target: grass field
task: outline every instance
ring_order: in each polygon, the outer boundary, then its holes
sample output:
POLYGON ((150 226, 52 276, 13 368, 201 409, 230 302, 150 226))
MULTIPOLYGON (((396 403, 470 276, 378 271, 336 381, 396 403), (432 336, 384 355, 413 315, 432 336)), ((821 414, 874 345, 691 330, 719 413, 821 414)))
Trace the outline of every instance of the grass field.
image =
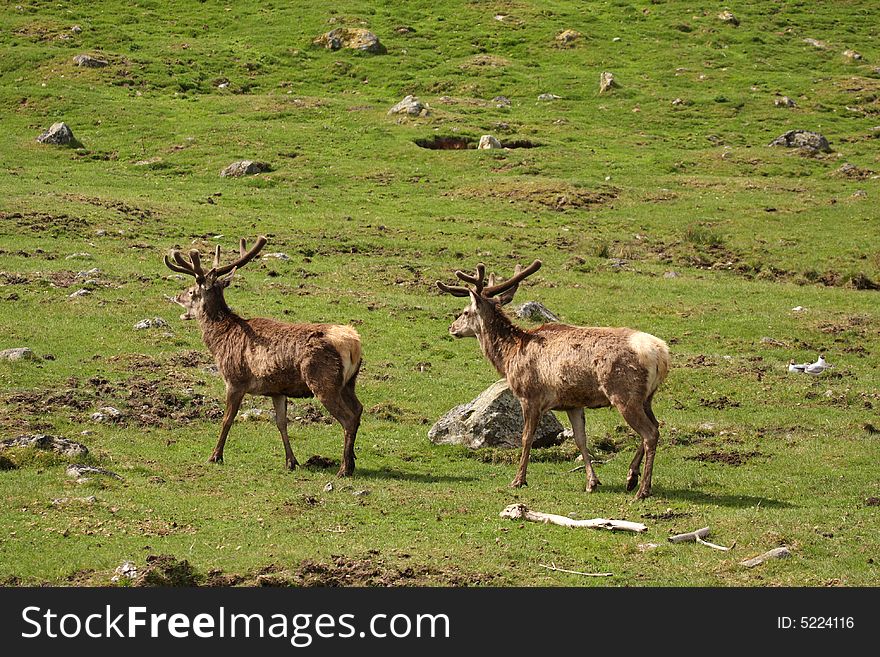
MULTIPOLYGON (((880 184, 880 31, 873 2, 739 2, 736 27, 685 2, 338 2, 163 3, 158 1, 79 3, 22 1, 0 5, 0 349, 28 346, 43 359, 0 364, 0 439, 28 433, 58 434, 89 446, 87 462, 121 474, 78 484, 64 474, 68 460, 20 448, 0 454, 0 583, 107 585, 117 565, 161 554, 189 562, 197 582, 255 584, 672 586, 875 585, 880 581, 880 436, 880 303, 880 184), (518 301, 539 300, 569 324, 639 327, 670 342, 673 370, 653 403, 662 427, 651 498, 637 503, 622 487, 636 438, 613 409, 587 412, 587 427, 604 486, 588 496, 571 442, 533 455, 528 489, 510 490, 517 454, 431 445, 426 431, 443 412, 474 397, 498 377, 473 340, 453 340, 446 330, 462 304, 433 286, 480 261, 503 275, 537 257, 545 264, 518 292, 518 301), (241 315, 355 324, 365 345, 358 393, 367 410, 358 439, 356 477, 335 481, 335 467, 284 471, 282 443, 267 417, 235 422, 222 466, 206 463, 219 429, 223 390, 195 326, 164 298, 190 284, 165 269, 161 257, 172 247, 229 250, 261 233, 291 260, 265 259, 242 268, 226 298, 241 315), (627 535, 509 522, 497 514, 515 500, 547 513, 644 521, 647 534, 627 535), (370 28, 388 49, 384 55, 319 48, 311 40, 338 26, 370 28), (481 151, 426 149, 414 142, 439 136, 477 140, 483 133, 536 147, 481 151), (833 152, 810 155, 767 144, 791 128, 817 131, 827 138, 833 152), (729 552, 667 542, 668 535, 707 526, 729 552), (812 361, 821 350, 835 367, 820 377, 788 375, 787 360, 812 361), (272 171, 242 178, 220 178, 220 169, 240 158, 269 162, 272 171), (71 126, 79 147, 41 145, 36 136, 59 120, 71 126), (428 117, 389 117, 387 110, 409 93, 430 105, 428 117), (746 570, 738 562, 782 544, 793 557, 746 570), (612 578, 588 578, 540 568, 550 563, 572 570, 613 572, 612 578), (124 412, 117 423, 95 423, 90 415, 107 405, 124 412), (107 60, 106 68, 80 68, 72 62, 82 52, 107 60), (161 316, 169 327, 135 331, 135 322, 161 316), (599 95, 601 72, 612 71, 618 86, 599 95), (567 28, 581 35, 564 47, 554 37, 567 28), (774 104, 784 94, 796 107, 774 104)), ((317 402, 298 401, 291 430, 296 458, 341 457, 341 429, 322 420, 317 402)), ((269 400, 248 397, 244 407, 272 408, 269 400)))

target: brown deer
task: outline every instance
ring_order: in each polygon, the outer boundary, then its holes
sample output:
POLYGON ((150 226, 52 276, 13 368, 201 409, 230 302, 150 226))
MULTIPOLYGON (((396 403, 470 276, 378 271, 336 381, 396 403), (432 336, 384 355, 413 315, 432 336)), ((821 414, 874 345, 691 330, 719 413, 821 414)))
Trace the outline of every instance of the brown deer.
POLYGON ((220 245, 216 247, 212 268, 205 273, 198 250, 189 251, 189 262, 176 248, 164 257, 165 264, 173 271, 194 276, 195 284, 172 299, 185 309, 181 320, 198 319, 204 342, 214 357, 220 374, 226 385, 226 408, 219 439, 209 461, 222 463, 225 442, 245 394, 268 396, 273 400, 276 423, 283 442, 287 468, 294 469, 298 464, 290 446, 287 429, 287 398, 317 397, 331 415, 342 425, 344 432, 343 458, 338 476, 351 476, 355 468, 354 446, 363 408, 355 393, 355 381, 361 365, 361 347, 359 334, 350 326, 310 323, 285 323, 266 318, 243 319, 229 308, 224 298, 224 289, 229 286, 236 270, 251 261, 267 243, 266 237, 260 237, 249 251, 243 238, 240 242, 240 257, 230 264, 220 266, 220 245))
POLYGON ((512 300, 520 282, 541 268, 541 260, 536 260, 524 270, 519 265, 511 278, 498 284, 492 275, 487 286, 485 282, 485 266, 479 263, 473 276, 457 270, 455 275, 471 287, 450 286, 437 281, 440 290, 457 297, 470 297, 471 303, 453 322, 449 330, 454 337, 476 337, 485 356, 507 380, 511 390, 521 403, 524 424, 520 465, 511 487, 524 487, 531 445, 539 419, 549 410, 563 410, 567 412, 576 442, 584 458, 587 492, 593 491, 600 483, 593 469, 586 443, 584 409, 614 406, 641 438, 626 478, 626 490, 632 490, 638 485, 642 460, 644 455, 644 476, 636 497, 642 499, 650 495, 653 464, 659 433, 659 424, 652 411, 651 404, 654 394, 667 375, 669 367, 669 355, 666 343, 652 335, 627 328, 580 327, 551 322, 529 331, 513 324, 501 308, 512 300))

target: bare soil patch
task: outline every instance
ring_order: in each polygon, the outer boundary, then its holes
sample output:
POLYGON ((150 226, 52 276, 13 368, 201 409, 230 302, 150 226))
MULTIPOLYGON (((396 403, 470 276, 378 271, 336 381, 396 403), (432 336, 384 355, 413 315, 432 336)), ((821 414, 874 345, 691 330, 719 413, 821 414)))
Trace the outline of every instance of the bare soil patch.
POLYGON ((563 211, 590 207, 610 202, 619 196, 617 190, 609 189, 598 191, 591 190, 560 181, 546 180, 510 180, 508 181, 496 181, 491 185, 485 185, 461 188, 452 194, 466 198, 479 199, 491 199, 526 205, 533 208, 563 211))
POLYGON ((694 456, 688 457, 688 460, 695 460, 733 466, 739 466, 744 464, 753 458, 757 457, 766 456, 766 455, 758 451, 743 452, 735 450, 729 451, 713 450, 709 452, 702 452, 694 456))

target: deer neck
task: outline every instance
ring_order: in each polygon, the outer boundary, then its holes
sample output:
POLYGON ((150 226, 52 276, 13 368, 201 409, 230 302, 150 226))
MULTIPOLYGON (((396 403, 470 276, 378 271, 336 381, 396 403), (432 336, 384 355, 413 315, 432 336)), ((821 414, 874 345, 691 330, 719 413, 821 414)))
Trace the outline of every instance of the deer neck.
POLYGON ((203 340, 213 353, 216 342, 229 330, 238 323, 239 317, 228 306, 221 290, 213 290, 208 292, 197 317, 203 336, 203 340))
POLYGON ((525 332, 513 324, 499 307, 483 318, 482 329, 477 335, 483 353, 501 375, 506 377, 508 363, 522 341, 525 332))

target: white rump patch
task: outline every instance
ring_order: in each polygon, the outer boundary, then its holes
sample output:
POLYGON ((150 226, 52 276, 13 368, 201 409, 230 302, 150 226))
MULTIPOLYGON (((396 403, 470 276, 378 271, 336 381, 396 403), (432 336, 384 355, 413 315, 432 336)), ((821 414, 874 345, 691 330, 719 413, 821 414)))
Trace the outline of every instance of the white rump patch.
POLYGON ((647 389, 646 394, 652 393, 662 382, 668 373, 669 361, 668 347, 664 341, 652 335, 637 331, 630 336, 629 342, 631 348, 638 358, 639 362, 647 371, 647 389))
POLYGON ((361 360, 361 349, 360 336, 354 328, 346 325, 332 325, 325 330, 325 337, 335 347, 341 357, 343 369, 343 383, 347 383, 356 373, 361 360))

